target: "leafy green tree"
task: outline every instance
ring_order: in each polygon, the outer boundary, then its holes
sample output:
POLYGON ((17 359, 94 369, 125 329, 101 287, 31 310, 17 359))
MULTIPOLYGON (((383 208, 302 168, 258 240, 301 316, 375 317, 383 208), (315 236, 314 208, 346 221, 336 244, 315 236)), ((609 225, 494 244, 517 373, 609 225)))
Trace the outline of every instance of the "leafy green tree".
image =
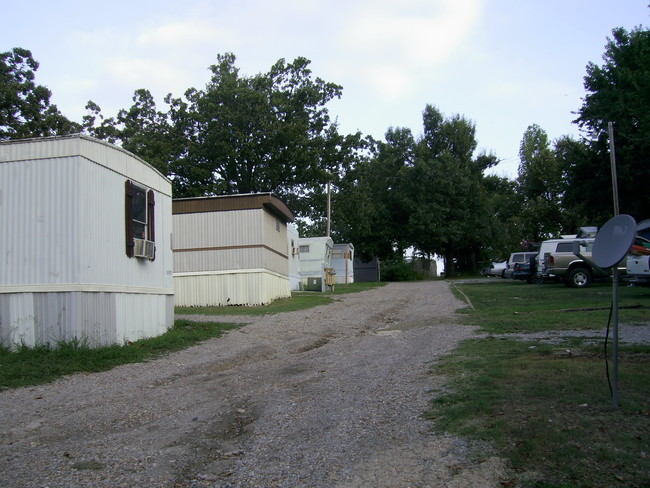
POLYGON ((217 64, 210 67, 211 79, 203 90, 189 88, 182 97, 167 96, 165 100, 170 109, 165 113, 157 110, 151 94, 145 90, 135 91, 133 106, 127 110, 121 110, 115 118, 103 119, 97 105, 90 101, 84 127, 93 135, 120 143, 125 148, 146 159, 172 179, 175 197, 260 192, 271 192, 284 199, 298 215, 319 223, 325 212, 324 188, 329 179, 336 185, 354 163, 363 145, 360 133, 345 136, 338 133, 337 125, 331 121, 326 106, 328 102, 342 94, 341 86, 313 77, 306 58, 297 58, 290 64, 281 59, 268 72, 250 77, 241 76, 233 54, 218 55, 217 64))
POLYGON ((560 200, 561 194, 562 170, 550 146, 546 132, 535 124, 528 127, 524 134, 521 142, 519 155, 520 159, 517 182, 518 192, 522 199, 522 207, 521 218, 523 235, 530 240, 538 242, 551 237, 559 235, 561 230, 562 212, 560 200))
POLYGON ((578 140, 565 136, 556 141, 554 149, 555 157, 562 171, 562 198, 563 218, 562 233, 575 234, 581 226, 587 226, 600 225, 608 220, 612 214, 612 205, 611 192, 603 189, 602 182, 608 182, 612 176, 609 164, 603 164, 602 154, 595 149, 598 145, 585 140, 578 140))
POLYGON ((203 190, 207 193, 241 193, 272 191, 284 198, 303 193, 317 181, 326 182, 325 173, 338 174, 342 172, 335 148, 345 144, 331 122, 325 105, 332 99, 341 95, 341 87, 312 76, 306 58, 298 58, 289 64, 280 59, 269 72, 249 78, 240 77, 233 54, 218 56, 219 63, 211 67, 212 79, 204 91, 191 90, 186 95, 188 103, 172 99, 172 120, 184 119, 188 121, 183 127, 188 144, 186 152, 188 165, 203 168, 212 175, 212 184, 203 190))
POLYGON ((35 74, 39 66, 29 50, 15 47, 12 51, 0 53, 0 140, 69 134, 81 131, 81 126, 72 122, 62 115, 56 106, 50 103, 51 93, 48 88, 35 82, 35 74))
POLYGON ((607 43, 603 57, 604 63, 600 66, 593 63, 587 64, 584 85, 587 92, 576 121, 586 134, 591 146, 588 156, 580 158, 568 171, 567 201, 578 202, 581 195, 600 195, 591 202, 594 206, 584 206, 593 218, 613 215, 613 206, 608 137, 608 123, 613 122, 620 208, 621 213, 628 213, 639 219, 647 218, 650 213, 650 193, 647 188, 650 175, 650 29, 639 27, 629 31, 622 28, 614 29, 607 43), (582 179, 586 174, 590 175, 589 185, 582 179))
POLYGON ((405 207, 404 170, 414 164, 415 150, 415 141, 409 128, 389 128, 385 135, 385 141, 370 141, 371 156, 358 162, 342 182, 341 189, 336 198, 334 209, 339 209, 339 217, 333 220, 342 239, 354 243, 357 254, 365 258, 376 256, 382 259, 390 259, 402 257, 405 249, 410 246, 408 231, 405 224, 409 218, 405 207))
POLYGON ((516 182, 507 178, 494 175, 487 175, 482 178, 482 187, 484 203, 484 225, 485 229, 480 250, 480 257, 486 265, 493 261, 501 261, 506 259, 510 253, 520 248, 523 234, 521 230, 521 200, 517 192, 516 182))
POLYGON ((475 125, 458 114, 446 120, 437 108, 427 105, 423 113, 424 134, 418 142, 415 163, 408 172, 406 196, 409 202, 408 225, 411 243, 423 253, 440 255, 444 257, 446 274, 453 275, 458 271, 475 272, 478 260, 478 253, 489 231, 486 218, 486 202, 482 181, 484 169, 495 162, 493 158, 482 155, 474 160, 473 154, 476 148, 475 125))
POLYGON ((84 118, 84 126, 87 132, 95 137, 107 140, 112 143, 119 143, 125 149, 137 155, 155 167, 162 173, 166 175, 173 175, 173 169, 177 161, 170 133, 172 129, 168 121, 168 115, 157 110, 154 98, 148 90, 140 89, 135 92, 133 98, 134 103, 129 110, 121 109, 115 118, 103 119, 100 107, 90 100, 87 105, 88 114, 84 118), (97 123, 97 116, 101 122, 97 123))

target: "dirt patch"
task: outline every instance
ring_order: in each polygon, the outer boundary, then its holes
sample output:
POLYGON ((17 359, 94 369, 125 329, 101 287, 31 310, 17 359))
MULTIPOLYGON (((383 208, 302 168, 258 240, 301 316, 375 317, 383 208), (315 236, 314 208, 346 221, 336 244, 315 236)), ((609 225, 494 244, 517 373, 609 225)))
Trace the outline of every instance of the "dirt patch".
POLYGON ((105 373, 76 375, 46 386, 0 392, 0 485, 4 487, 136 486, 159 487, 384 487, 497 487, 506 476, 503 462, 484 448, 455 437, 434 434, 431 421, 421 418, 435 390, 444 385, 444 379, 431 376, 430 364, 454 349, 461 340, 473 337, 474 329, 457 323, 455 311, 462 306, 443 281, 398 284, 342 297, 336 303, 304 311, 254 318, 219 318, 224 321, 246 320, 251 323, 222 337, 148 363, 122 366, 105 373))

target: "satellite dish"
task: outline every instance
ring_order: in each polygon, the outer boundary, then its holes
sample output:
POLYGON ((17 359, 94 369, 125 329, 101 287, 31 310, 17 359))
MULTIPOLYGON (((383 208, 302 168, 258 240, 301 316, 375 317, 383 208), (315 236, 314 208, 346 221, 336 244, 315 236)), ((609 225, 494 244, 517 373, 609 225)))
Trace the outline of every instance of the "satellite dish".
POLYGON ((592 255, 592 259, 600 268, 609 268, 614 266, 625 257, 633 245, 636 235, 637 224, 632 216, 624 214, 620 214, 611 219, 599 230, 594 241, 592 255))

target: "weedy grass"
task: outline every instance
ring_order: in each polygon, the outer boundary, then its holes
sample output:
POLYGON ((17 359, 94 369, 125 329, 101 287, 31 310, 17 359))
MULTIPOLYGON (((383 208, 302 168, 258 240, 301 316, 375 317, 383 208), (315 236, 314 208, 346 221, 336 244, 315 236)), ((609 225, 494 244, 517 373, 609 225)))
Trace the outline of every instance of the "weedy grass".
POLYGON ((104 371, 122 364, 143 362, 214 337, 219 337, 226 331, 241 325, 214 322, 198 323, 185 320, 177 320, 172 328, 160 336, 136 341, 123 345, 116 345, 100 347, 90 347, 83 339, 60 343, 55 346, 41 345, 34 347, 21 346, 15 350, 4 347, 0 348, 0 390, 10 388, 48 383, 65 375, 82 372, 93 372, 104 371))
POLYGON ((336 300, 335 296, 366 291, 382 286, 386 286, 386 282, 359 282, 345 285, 335 285, 333 292, 293 292, 291 298, 279 299, 267 305, 261 306, 229 306, 207 307, 175 307, 175 314, 195 314, 221 316, 226 315, 236 315, 255 316, 288 312, 307 309, 322 305, 330 304, 336 300))
MULTIPOLYGON (((533 487, 633 487, 650 486, 650 350, 648 345, 619 345, 619 408, 613 408, 607 376, 608 370, 603 344, 595 344, 580 338, 567 338, 554 344, 490 337, 466 341, 451 355, 440 361, 433 369, 449 379, 448 389, 435 398, 427 415, 435 421, 436 428, 468 437, 492 442, 516 473, 510 486, 533 487)), ((604 328, 607 323, 611 301, 611 286, 602 285, 580 290, 569 289, 556 284, 534 285, 498 283, 487 285, 456 284, 472 303, 475 310, 465 309, 466 323, 472 323, 491 333, 604 328)), ((650 290, 641 288, 620 288, 621 307, 619 321, 623 323, 639 323, 647 320, 647 306, 650 290)))

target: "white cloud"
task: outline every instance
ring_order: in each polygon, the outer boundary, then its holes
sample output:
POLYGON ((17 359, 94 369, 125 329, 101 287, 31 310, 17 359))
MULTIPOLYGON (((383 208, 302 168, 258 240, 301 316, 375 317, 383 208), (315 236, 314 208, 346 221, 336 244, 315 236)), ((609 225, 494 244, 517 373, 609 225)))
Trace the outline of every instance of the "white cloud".
POLYGON ((468 0, 461 2, 454 0, 405 0, 401 3, 387 2, 370 5, 353 13, 341 36, 342 51, 348 53, 344 61, 349 67, 349 71, 357 73, 363 84, 375 88, 377 96, 391 100, 400 97, 407 97, 410 90, 418 89, 423 81, 439 72, 443 63, 459 55, 464 43, 472 33, 480 18, 484 0, 468 0))
POLYGON ((409 12, 404 13, 403 6, 389 9, 378 9, 369 15, 360 17, 349 25, 347 37, 351 45, 356 45, 362 49, 397 54, 397 58, 391 61, 404 62, 412 66, 428 66, 446 59, 453 54, 474 27, 480 16, 482 0, 474 0, 460 2, 453 0, 441 0, 434 2, 429 1, 410 1, 409 12))
POLYGON ((145 30, 139 34, 137 39, 140 44, 158 46, 164 45, 183 46, 187 46, 195 44, 216 42, 233 39, 236 34, 232 31, 218 28, 213 25, 209 25, 201 22, 191 21, 180 22, 165 24, 152 29, 145 30))
POLYGON ((153 92, 159 93, 164 96, 168 91, 174 93, 189 87, 190 81, 181 69, 177 66, 162 59, 150 58, 116 58, 106 62, 106 68, 109 77, 116 81, 121 85, 131 88, 132 91, 139 88, 146 88, 153 92))
POLYGON ((383 99, 390 100, 400 99, 404 94, 409 92, 412 85, 412 80, 407 74, 388 65, 380 65, 372 68, 368 74, 368 78, 375 91, 381 95, 383 99))

